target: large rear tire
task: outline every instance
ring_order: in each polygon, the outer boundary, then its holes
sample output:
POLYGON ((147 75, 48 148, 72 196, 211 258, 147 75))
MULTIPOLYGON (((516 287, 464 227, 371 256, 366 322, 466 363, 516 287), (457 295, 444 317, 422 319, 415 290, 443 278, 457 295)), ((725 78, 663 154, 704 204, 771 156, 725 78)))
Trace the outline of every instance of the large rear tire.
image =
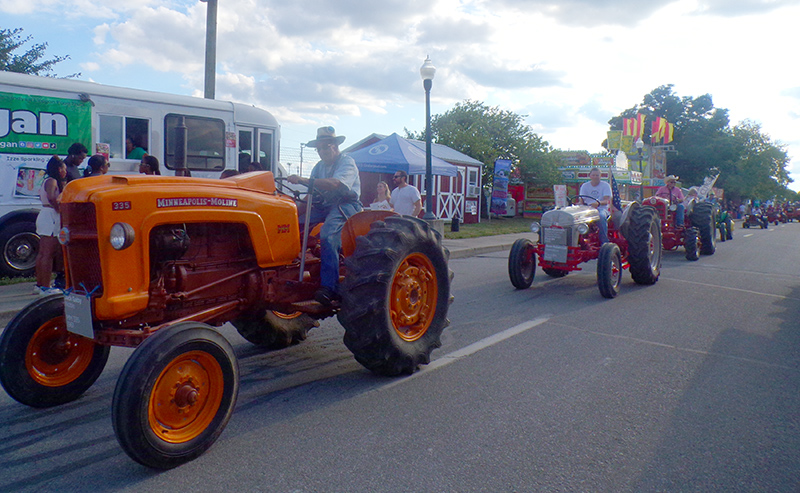
POLYGON ((306 339, 308 330, 320 324, 308 315, 300 312, 292 314, 285 314, 267 309, 253 316, 243 316, 231 321, 241 336, 251 343, 269 349, 282 349, 306 339))
POLYGON ((700 253, 704 255, 714 255, 716 246, 716 234, 715 232, 716 222, 714 217, 713 204, 706 202, 702 202, 695 205, 692 217, 692 225, 698 229, 700 244, 700 253))
POLYGON ((628 259, 632 278, 638 284, 651 285, 656 283, 660 274, 662 251, 662 241, 659 217, 655 209, 649 206, 640 206, 631 211, 628 232, 628 259))
POLYGON ((37 408, 46 408, 71 402, 78 398, 95 382, 102 372, 108 359, 110 348, 96 343, 92 340, 67 331, 64 310, 64 299, 62 295, 51 295, 32 302, 16 315, 0 335, 0 382, 8 394, 20 403, 37 408))
POLYGON ((597 281, 599 290, 602 296, 609 299, 615 298, 619 294, 623 270, 622 265, 620 248, 615 243, 604 243, 600 249, 597 264, 597 281))
POLYGON ((686 228, 684 232, 684 241, 685 255, 687 260, 692 261, 696 261, 699 259, 698 246, 698 232, 696 228, 692 227, 690 228, 686 228))
POLYGON ((354 355, 356 360, 374 373, 390 376, 413 373, 420 364, 428 364, 432 350, 440 346, 441 331, 450 323, 447 317, 448 307, 451 301, 450 286, 452 275, 447 264, 449 253, 441 244, 441 236, 424 221, 406 216, 397 216, 373 223, 369 232, 358 239, 354 253, 346 261, 347 275, 341 287, 342 305, 338 318, 345 331, 344 342, 354 355))
POLYGON ((222 336, 205 324, 184 321, 162 329, 144 341, 127 361, 116 385, 112 407, 112 420, 115 433, 122 448, 132 459, 148 467, 159 469, 169 469, 199 457, 212 445, 223 431, 233 411, 239 387, 238 367, 232 347, 222 336))
POLYGON ((534 245, 529 239, 521 238, 514 242, 509 254, 508 265, 509 276, 512 284, 516 289, 526 289, 530 287, 535 277, 536 263, 536 254, 534 245))

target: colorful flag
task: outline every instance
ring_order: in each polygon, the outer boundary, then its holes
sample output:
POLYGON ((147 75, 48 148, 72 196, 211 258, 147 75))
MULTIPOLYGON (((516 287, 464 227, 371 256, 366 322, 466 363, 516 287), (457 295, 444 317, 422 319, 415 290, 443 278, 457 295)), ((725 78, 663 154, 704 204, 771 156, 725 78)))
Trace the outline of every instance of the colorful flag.
POLYGON ((610 170, 611 179, 612 197, 612 205, 618 210, 622 211, 621 199, 617 183, 613 174, 613 171, 610 170))
POLYGON ((666 131, 667 120, 658 116, 652 123, 651 132, 651 142, 656 143, 660 141, 664 138, 666 131))
POLYGON ((673 141, 674 137, 674 124, 670 123, 667 123, 666 128, 666 130, 664 138, 664 144, 667 144, 673 141))
POLYGON ((636 135, 635 133, 637 139, 641 138, 643 134, 645 126, 645 115, 640 113, 637 113, 637 130, 636 135))
POLYGON ((623 121, 623 136, 633 135, 633 129, 632 125, 633 119, 628 118, 624 118, 623 121))

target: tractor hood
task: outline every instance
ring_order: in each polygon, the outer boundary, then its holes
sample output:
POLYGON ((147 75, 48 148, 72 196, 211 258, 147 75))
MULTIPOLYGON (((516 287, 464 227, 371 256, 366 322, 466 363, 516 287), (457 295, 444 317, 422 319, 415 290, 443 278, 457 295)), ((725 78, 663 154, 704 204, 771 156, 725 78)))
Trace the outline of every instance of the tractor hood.
POLYGON ((566 228, 575 226, 582 223, 590 223, 600 220, 600 215, 596 209, 585 205, 576 205, 560 209, 551 210, 543 214, 541 222, 541 226, 545 228, 555 226, 566 228))

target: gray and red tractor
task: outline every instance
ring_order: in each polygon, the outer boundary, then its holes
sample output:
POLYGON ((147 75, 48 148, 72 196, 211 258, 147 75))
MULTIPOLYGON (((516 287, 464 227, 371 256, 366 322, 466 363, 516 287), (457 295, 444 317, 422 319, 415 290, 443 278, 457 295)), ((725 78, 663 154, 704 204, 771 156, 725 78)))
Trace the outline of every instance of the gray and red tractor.
MULTIPOLYGON (((534 243, 528 239, 519 239, 513 245, 509 256, 508 267, 510 279, 516 289, 528 289, 534 280, 537 263, 548 276, 556 278, 564 277, 570 272, 582 270, 581 264, 597 259, 597 284, 602 297, 613 298, 619 293, 623 271, 627 268, 636 284, 651 285, 657 282, 660 274, 662 249, 660 224, 656 211, 651 207, 632 202, 622 211, 615 211, 608 220, 608 243, 602 243, 599 234, 599 222, 604 220, 596 208, 584 205, 573 205, 544 212, 540 223, 534 222, 530 229, 539 235, 538 243, 534 243)), ((575 198, 584 198, 590 201, 596 199, 579 195, 575 198)))

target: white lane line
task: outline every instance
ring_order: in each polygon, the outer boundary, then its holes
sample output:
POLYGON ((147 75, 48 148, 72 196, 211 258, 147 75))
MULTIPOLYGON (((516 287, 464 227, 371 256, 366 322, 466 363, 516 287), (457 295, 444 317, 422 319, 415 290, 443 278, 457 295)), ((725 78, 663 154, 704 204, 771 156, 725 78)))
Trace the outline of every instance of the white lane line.
POLYGON ((702 286, 722 289, 769 297, 785 300, 789 300, 800 301, 800 298, 794 298, 781 295, 772 294, 737 288, 693 281, 665 277, 661 275, 660 279, 702 286))
POLYGON ((395 386, 409 381, 420 376, 425 375, 435 370, 442 368, 463 358, 474 354, 542 324, 549 321, 550 315, 542 317, 522 323, 475 342, 459 350, 455 351, 437 359, 424 367, 419 371, 407 377, 393 381, 375 389, 372 391, 380 391, 387 390, 395 386))
POLYGON ((753 236, 753 233, 748 234, 744 235, 745 238, 753 236))

